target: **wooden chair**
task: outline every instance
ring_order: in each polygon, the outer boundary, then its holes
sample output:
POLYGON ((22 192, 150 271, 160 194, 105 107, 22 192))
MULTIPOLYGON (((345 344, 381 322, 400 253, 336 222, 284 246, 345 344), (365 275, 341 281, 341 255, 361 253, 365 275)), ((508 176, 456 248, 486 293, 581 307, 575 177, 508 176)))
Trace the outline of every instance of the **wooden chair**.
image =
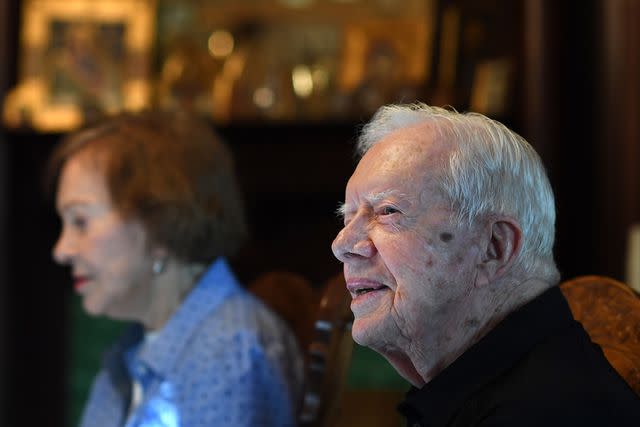
POLYGON ((341 403, 353 346, 351 334, 352 316, 350 308, 351 297, 347 291, 342 273, 329 280, 321 290, 321 297, 316 314, 313 334, 313 338, 308 348, 307 376, 303 403, 299 418, 299 426, 304 427, 324 427, 335 426, 339 417, 341 403))
POLYGON ((283 318, 294 332, 301 346, 305 351, 305 388, 299 416, 299 427, 331 427, 337 424, 342 397, 353 346, 351 335, 352 314, 350 308, 351 297, 347 291, 342 273, 332 278, 318 291, 314 291, 310 282, 303 277, 294 273, 283 271, 273 271, 261 275, 249 284, 248 289, 283 318))
POLYGON ((249 284, 248 290, 260 299, 286 322, 296 336, 301 349, 305 350, 311 341, 316 309, 318 303, 316 294, 310 281, 298 274, 286 271, 270 271, 259 276, 249 284))
POLYGON ((640 296, 629 287, 622 283, 610 278, 601 276, 582 276, 561 283, 560 288, 568 301, 575 318, 581 322, 593 341, 601 346, 606 357, 611 364, 636 392, 640 395, 640 296))

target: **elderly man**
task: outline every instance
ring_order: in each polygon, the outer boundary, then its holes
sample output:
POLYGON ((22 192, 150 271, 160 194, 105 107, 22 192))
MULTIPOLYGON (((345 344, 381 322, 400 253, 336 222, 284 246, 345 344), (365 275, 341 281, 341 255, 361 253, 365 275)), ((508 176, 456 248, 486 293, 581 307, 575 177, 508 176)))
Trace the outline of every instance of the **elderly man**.
POLYGON ((591 425, 640 426, 640 400, 608 364, 601 351, 574 319, 557 285, 560 277, 552 256, 555 214, 552 190, 538 155, 526 141, 500 123, 474 113, 462 114, 421 104, 384 106, 364 128, 357 145, 361 160, 348 183, 343 208, 344 226, 332 244, 334 254, 344 265, 344 273, 355 319, 352 332, 355 341, 380 352, 413 387, 399 409, 412 426, 579 426, 591 425))

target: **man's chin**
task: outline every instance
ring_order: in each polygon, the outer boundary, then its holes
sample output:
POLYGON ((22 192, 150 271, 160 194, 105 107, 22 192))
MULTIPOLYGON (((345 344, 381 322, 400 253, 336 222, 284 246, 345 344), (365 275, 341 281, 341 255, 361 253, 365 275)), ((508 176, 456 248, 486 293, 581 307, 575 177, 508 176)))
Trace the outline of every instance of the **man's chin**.
POLYGON ((371 321, 371 319, 361 319, 355 318, 352 328, 352 336, 354 341, 359 345, 368 347, 375 346, 375 344, 380 342, 378 330, 379 328, 376 322, 371 321))

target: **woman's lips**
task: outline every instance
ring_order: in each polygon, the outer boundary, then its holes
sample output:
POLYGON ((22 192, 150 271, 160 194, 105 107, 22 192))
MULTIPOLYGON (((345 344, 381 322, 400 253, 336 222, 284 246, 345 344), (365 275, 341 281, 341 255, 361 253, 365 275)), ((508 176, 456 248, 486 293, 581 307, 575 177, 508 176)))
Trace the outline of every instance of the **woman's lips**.
POLYGON ((76 291, 80 291, 81 289, 85 287, 89 280, 85 277, 75 277, 73 281, 74 288, 76 291))

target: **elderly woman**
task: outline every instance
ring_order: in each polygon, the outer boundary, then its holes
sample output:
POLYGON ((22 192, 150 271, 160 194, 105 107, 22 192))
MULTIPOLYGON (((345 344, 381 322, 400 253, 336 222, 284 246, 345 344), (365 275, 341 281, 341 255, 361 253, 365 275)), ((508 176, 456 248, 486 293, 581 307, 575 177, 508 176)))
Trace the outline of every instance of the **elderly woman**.
POLYGON ((277 316, 240 286, 225 260, 242 244, 247 233, 231 153, 207 125, 183 114, 144 113, 122 115, 67 137, 55 150, 49 163, 57 186, 56 207, 62 221, 62 232, 52 252, 56 262, 70 266, 75 290, 81 296, 84 309, 91 315, 136 322, 107 354, 103 367, 95 379, 80 425, 89 427, 142 426, 292 426, 302 381, 302 358, 293 334, 277 316))

